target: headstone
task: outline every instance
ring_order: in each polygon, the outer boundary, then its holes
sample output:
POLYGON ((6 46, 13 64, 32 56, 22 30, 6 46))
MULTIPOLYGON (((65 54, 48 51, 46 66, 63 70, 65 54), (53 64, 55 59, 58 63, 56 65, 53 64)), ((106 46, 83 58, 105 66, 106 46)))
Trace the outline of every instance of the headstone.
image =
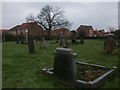
POLYGON ((32 53, 30 54, 35 53, 34 42, 34 40, 32 36, 28 35, 28 43, 29 53, 32 53))
POLYGON ((107 38, 104 42, 104 53, 110 54, 115 53, 116 53, 117 49, 117 42, 112 38, 107 38))
POLYGON ((84 44, 84 42, 85 34, 86 34, 84 30, 82 30, 79 32, 80 38, 80 44, 84 44))
POLYGON ((59 45, 65 48, 68 48, 68 45, 67 41, 64 37, 63 33, 61 31, 60 37, 60 41, 59 45))
POLYGON ((43 49, 45 48, 45 38, 43 36, 40 41, 40 48, 43 49))
POLYGON ((80 37, 80 44, 84 44, 84 38, 82 37, 80 37))
POLYGON ((2 42, 5 42, 5 36, 2 36, 2 42))
POLYGON ((16 36, 16 44, 19 44, 19 36, 16 36))
POLYGON ((74 44, 76 44, 76 31, 71 31, 71 40, 72 38, 71 42, 74 44))
POLYGON ((76 80, 77 70, 76 71, 76 66, 75 55, 74 57, 75 53, 72 52, 72 49, 61 48, 57 48, 54 54, 54 67, 53 72, 55 77, 61 80, 73 82, 76 80))
POLYGON ((20 39, 20 44, 26 44, 26 37, 22 35, 21 35, 19 39, 20 39))

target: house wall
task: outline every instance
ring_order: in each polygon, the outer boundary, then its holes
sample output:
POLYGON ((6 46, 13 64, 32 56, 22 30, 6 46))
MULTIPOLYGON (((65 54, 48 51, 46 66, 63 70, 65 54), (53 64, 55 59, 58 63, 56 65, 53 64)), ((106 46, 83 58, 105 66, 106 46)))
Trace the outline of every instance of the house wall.
POLYGON ((21 34, 25 36, 29 34, 30 35, 39 35, 40 36, 44 34, 43 28, 37 25, 37 23, 24 23, 21 25, 16 26, 11 29, 10 28, 10 33, 14 35, 21 35, 21 34), (29 29, 29 33, 28 31, 29 29))
POLYGON ((80 25, 82 26, 78 27, 76 31, 77 31, 77 36, 79 37, 80 34, 79 33, 83 30, 85 33, 85 37, 93 37, 94 35, 94 31, 92 27, 93 26, 88 26, 80 25))

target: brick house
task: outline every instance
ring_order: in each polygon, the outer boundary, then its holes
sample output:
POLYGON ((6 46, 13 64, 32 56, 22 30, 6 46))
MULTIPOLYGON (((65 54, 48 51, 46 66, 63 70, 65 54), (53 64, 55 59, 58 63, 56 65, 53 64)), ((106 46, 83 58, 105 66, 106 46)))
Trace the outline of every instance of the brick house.
POLYGON ((32 23, 24 23, 20 25, 18 25, 14 27, 9 30, 11 34, 16 35, 24 35, 22 36, 29 35, 38 36, 42 36, 44 32, 42 27, 40 26, 35 22, 30 22, 32 23))
POLYGON ((94 37, 104 37, 104 33, 99 31, 94 31, 94 37))
POLYGON ((61 32, 63 33, 64 37, 68 37, 66 38, 70 37, 70 31, 66 28, 60 28, 62 29, 58 29, 56 30, 59 36, 61 32))
POLYGON ((77 32, 77 36, 79 36, 80 31, 82 31, 82 29, 85 33, 85 37, 93 37, 94 35, 94 31, 92 26, 83 25, 79 26, 76 30, 77 32))
MULTIPOLYGON (((59 28, 61 29, 51 30, 51 35, 52 39, 59 37, 60 33, 62 32, 64 36, 64 37, 69 38, 70 36, 70 31, 66 28, 59 28)), ((47 36, 47 31, 45 31, 44 34, 44 36, 47 36)))
POLYGON ((7 36, 11 34, 10 33, 8 29, 0 29, 0 41, 4 41, 10 37, 7 36))
POLYGON ((28 35, 30 35, 34 37, 34 39, 37 38, 41 37, 44 33, 44 31, 42 27, 40 26, 35 22, 30 22, 32 23, 24 23, 20 25, 18 25, 10 29, 9 32, 13 35, 17 36, 16 38, 15 36, 16 43, 27 43, 28 41, 28 35))

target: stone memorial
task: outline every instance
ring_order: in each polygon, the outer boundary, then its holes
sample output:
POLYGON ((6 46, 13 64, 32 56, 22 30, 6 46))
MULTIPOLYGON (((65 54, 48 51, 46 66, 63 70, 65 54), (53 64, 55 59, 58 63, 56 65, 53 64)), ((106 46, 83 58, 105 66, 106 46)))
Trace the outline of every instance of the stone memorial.
POLYGON ((71 42, 74 44, 76 44, 76 35, 77 35, 76 31, 71 31, 71 40, 72 38, 71 42))
POLYGON ((66 85, 73 88, 74 87, 79 88, 77 89, 82 88, 97 88, 101 86, 106 80, 111 78, 117 74, 117 69, 116 67, 110 68, 103 66, 94 64, 90 64, 82 62, 80 62, 76 61, 76 53, 73 53, 72 49, 64 48, 57 48, 54 52, 54 64, 52 68, 44 68, 43 67, 42 72, 45 74, 64 84, 65 85, 66 85))
POLYGON ((43 36, 40 41, 40 47, 41 49, 45 49, 45 38, 43 36))
POLYGON ((60 37, 60 41, 59 45, 65 48, 68 48, 68 44, 67 41, 62 32, 61 31, 60 37))
POLYGON ((35 53, 34 42, 34 40, 32 36, 30 35, 28 35, 28 43, 29 53, 32 53, 30 54, 35 53))
POLYGON ((84 44, 84 39, 86 34, 84 30, 82 30, 79 32, 80 40, 80 44, 84 44))
POLYGON ((104 53, 108 54, 112 54, 117 52, 117 43, 114 39, 110 37, 110 38, 105 39, 104 44, 104 53))
POLYGON ((65 81, 67 81, 74 82, 76 79, 77 74, 76 67, 76 62, 74 58, 74 55, 71 49, 59 48, 57 48, 54 54, 55 54, 54 59, 54 70, 53 68, 54 75, 56 78, 61 79, 65 81))

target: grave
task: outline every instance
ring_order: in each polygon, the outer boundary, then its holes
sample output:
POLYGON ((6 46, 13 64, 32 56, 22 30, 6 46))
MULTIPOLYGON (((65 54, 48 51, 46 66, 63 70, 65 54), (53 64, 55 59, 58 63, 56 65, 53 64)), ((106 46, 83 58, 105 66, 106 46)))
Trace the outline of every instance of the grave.
POLYGON ((76 36, 77 34, 75 30, 71 31, 71 40, 72 38, 71 42, 74 44, 76 44, 76 36))
POLYGON ((90 64, 82 62, 77 62, 75 58, 77 54, 75 53, 73 53, 72 49, 61 48, 57 48, 54 52, 54 66, 50 68, 43 68, 42 71, 43 73, 64 84, 70 87, 83 88, 96 88, 101 86, 106 80, 111 78, 116 75, 117 71, 117 68, 115 67, 111 68, 99 65, 94 64, 90 64))
POLYGON ((85 31, 83 30, 82 29, 79 33, 80 39, 80 44, 84 44, 84 39, 86 35, 85 31))
POLYGON ((64 48, 68 48, 68 44, 67 41, 62 32, 60 34, 60 41, 59 45, 63 47, 64 48))
POLYGON ((76 69, 76 64, 74 63, 76 63, 74 59, 74 57, 76 54, 75 53, 73 54, 71 50, 71 49, 57 48, 55 52, 54 53, 54 68, 53 66, 54 70, 53 68, 54 76, 55 77, 64 81, 67 81, 68 83, 68 81, 72 84, 76 79, 77 72, 76 69))
POLYGON ((34 40, 32 36, 30 35, 28 35, 28 43, 29 53, 32 53, 30 54, 35 53, 34 42, 34 40))
POLYGON ((45 38, 43 36, 40 41, 40 48, 43 49, 45 48, 45 38))
POLYGON ((104 53, 109 54, 117 53, 117 42, 115 41, 116 40, 111 37, 110 37, 106 39, 105 38, 104 45, 104 53))

